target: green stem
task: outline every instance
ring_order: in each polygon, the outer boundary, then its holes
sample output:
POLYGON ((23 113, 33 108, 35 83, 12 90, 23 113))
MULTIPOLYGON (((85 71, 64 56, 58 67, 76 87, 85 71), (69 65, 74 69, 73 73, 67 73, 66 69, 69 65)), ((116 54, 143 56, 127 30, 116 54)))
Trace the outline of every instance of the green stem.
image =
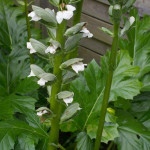
POLYGON ((73 25, 75 25, 80 22, 82 12, 83 0, 82 0, 76 4, 76 10, 74 14, 73 21, 73 25))
POLYGON ((95 144, 94 150, 99 150, 100 145, 101 141, 102 133, 104 125, 105 117, 108 104, 108 103, 110 92, 112 82, 113 74, 116 62, 116 59, 118 47, 118 43, 119 35, 118 37, 119 31, 119 29, 120 23, 114 23, 114 36, 113 40, 111 53, 110 58, 109 65, 109 69, 106 82, 104 94, 102 106, 101 111, 99 123, 96 139, 95 144))
POLYGON ((109 144, 109 145, 107 149, 107 150, 111 150, 111 148, 112 148, 114 144, 113 141, 109 144))
POLYGON ((63 21, 59 26, 58 24, 57 35, 56 40, 60 43, 62 47, 62 51, 57 55, 55 57, 54 64, 54 68, 53 75, 54 73, 57 77, 57 81, 53 84, 51 94, 50 103, 50 107, 53 112, 56 116, 51 120, 51 127, 49 143, 48 150, 56 150, 57 148, 52 145, 51 144, 51 143, 57 145, 58 145, 59 135, 59 124, 62 106, 59 103, 56 98, 57 92, 58 94, 61 89, 62 81, 62 72, 60 68, 59 68, 62 63, 64 58, 63 49, 65 40, 64 35, 66 28, 66 21, 63 21))
MULTIPOLYGON (((31 32, 29 19, 28 14, 28 0, 24 0, 25 4, 25 8, 26 20, 27 28, 28 38, 28 42, 30 40, 31 36, 31 32)), ((33 56, 34 55, 30 54, 30 63, 33 64, 33 56)))

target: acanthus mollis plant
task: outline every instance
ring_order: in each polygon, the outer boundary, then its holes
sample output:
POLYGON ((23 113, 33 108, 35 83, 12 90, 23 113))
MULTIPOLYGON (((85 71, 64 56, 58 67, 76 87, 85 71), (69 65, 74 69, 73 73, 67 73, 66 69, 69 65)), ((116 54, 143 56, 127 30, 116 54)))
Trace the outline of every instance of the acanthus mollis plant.
POLYGON ((71 28, 67 29, 67 20, 71 19, 76 8, 72 4, 71 6, 72 1, 62 1, 58 2, 56 1, 52 1, 53 5, 57 6, 58 11, 55 14, 55 11, 48 8, 43 9, 37 6, 32 6, 33 10, 28 16, 31 17, 31 21, 38 21, 42 24, 46 26, 50 35, 49 40, 46 45, 35 39, 31 38, 27 43, 27 47, 30 51, 31 54, 35 53, 39 55, 43 59, 47 60, 47 63, 53 64, 53 72, 46 72, 40 67, 34 64, 31 65, 31 72, 28 78, 34 76, 38 79, 37 83, 41 86, 46 86, 48 91, 49 96, 48 101, 50 104, 50 108, 44 108, 46 107, 39 108, 37 113, 43 122, 49 122, 50 126, 50 133, 49 138, 47 144, 47 150, 55 150, 60 147, 59 140, 60 124, 77 114, 81 109, 78 103, 72 104, 73 100, 74 93, 72 91, 68 91, 68 87, 71 81, 78 77, 79 72, 84 71, 85 65, 82 58, 76 58, 68 59, 68 55, 74 51, 78 45, 78 44, 81 39, 86 37, 90 38, 94 35, 86 28, 86 22, 78 23, 71 28))
POLYGON ((80 77, 71 83, 71 90, 75 93, 74 98, 74 103, 78 102, 82 109, 77 116, 67 122, 64 122, 61 126, 62 131, 67 132, 72 132, 79 133, 76 140, 77 144, 77 149, 84 149, 89 150, 93 149, 98 150, 101 142, 109 145, 108 149, 119 149, 117 150, 135 149, 139 150, 144 149, 148 150, 150 146, 149 113, 149 97, 150 99, 149 86, 150 81, 149 78, 149 40, 150 36, 149 31, 150 27, 149 22, 150 16, 145 16, 141 21, 135 9, 131 10, 129 18, 125 18, 124 28, 120 30, 119 26, 122 16, 121 14, 132 8, 133 1, 110 1, 111 7, 110 5, 109 13, 114 25, 114 29, 113 32, 103 27, 102 30, 113 38, 113 42, 111 52, 107 52, 105 56, 101 57, 101 67, 94 61, 91 62, 80 77), (104 99, 104 91, 110 87, 110 94, 107 90, 107 94, 104 99), (127 40, 121 37, 127 33, 127 40), (111 80, 110 75, 112 75, 112 83, 111 80), (94 145, 95 139, 97 139, 95 144, 94 145), (100 117, 100 124, 99 120, 100 117))

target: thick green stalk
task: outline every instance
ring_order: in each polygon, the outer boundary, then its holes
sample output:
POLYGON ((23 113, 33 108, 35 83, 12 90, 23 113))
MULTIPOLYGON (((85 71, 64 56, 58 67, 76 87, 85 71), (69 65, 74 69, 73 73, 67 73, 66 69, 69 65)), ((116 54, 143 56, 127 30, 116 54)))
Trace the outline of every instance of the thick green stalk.
POLYGON ((82 10, 83 2, 83 0, 82 0, 76 4, 76 10, 74 14, 73 21, 73 25, 75 25, 80 22, 82 10))
POLYGON ((48 148, 47 150, 55 150, 58 148, 52 145, 53 144, 58 145, 59 139, 59 126, 61 111, 61 106, 58 101, 57 102, 56 96, 59 92, 61 90, 62 80, 62 72, 60 68, 59 68, 63 61, 64 57, 63 50, 65 38, 64 37, 64 33, 66 29, 66 21, 64 21, 59 25, 58 26, 57 35, 56 40, 61 43, 62 48, 61 52, 56 57, 55 55, 54 65, 54 69, 53 74, 56 75, 57 79, 57 81, 53 84, 51 94, 50 103, 50 107, 52 111, 55 115, 55 116, 51 121, 51 127, 49 143, 48 148))
MULTIPOLYGON (((26 20, 27 29, 28 37, 28 42, 30 40, 31 36, 31 32, 29 19, 28 14, 28 1, 26 0, 24 0, 25 4, 25 8, 26 20)), ((33 56, 34 55, 30 54, 30 63, 33 64, 33 56)))
POLYGON ((108 104, 108 103, 110 92, 112 82, 113 74, 116 62, 116 59, 118 47, 118 42, 119 36, 118 38, 119 30, 120 23, 114 23, 114 36, 112 46, 110 58, 109 63, 109 69, 106 82, 104 94, 102 106, 100 116, 99 124, 96 138, 94 150, 99 150, 100 145, 101 141, 102 133, 104 125, 106 112, 108 104))

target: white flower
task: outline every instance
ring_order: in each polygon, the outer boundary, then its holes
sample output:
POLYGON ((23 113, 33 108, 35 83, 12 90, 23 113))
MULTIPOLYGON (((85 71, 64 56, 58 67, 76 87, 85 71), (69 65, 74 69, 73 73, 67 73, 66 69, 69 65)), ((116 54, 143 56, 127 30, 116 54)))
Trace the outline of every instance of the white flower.
POLYGON ((45 53, 49 53, 54 54, 56 53, 56 50, 58 47, 54 45, 50 46, 45 50, 45 53))
POLYGON ((45 114, 48 113, 48 112, 49 111, 45 110, 41 113, 45 114))
POLYGON ((28 76, 28 77, 37 76, 33 73, 32 69, 30 73, 28 76))
POLYGON ((44 86, 46 82, 49 82, 47 80, 40 78, 42 79, 38 80, 38 82, 37 82, 40 86, 44 86))
POLYGON ((76 63, 72 65, 72 69, 77 73, 80 71, 84 71, 84 67, 88 65, 86 64, 81 63, 83 62, 80 62, 76 63))
POLYGON ((33 20, 34 21, 38 21, 42 18, 38 16, 37 16, 35 12, 33 10, 32 12, 27 15, 32 18, 31 21, 33 20))
POLYGON ((46 110, 41 111, 37 112, 37 115, 41 117, 42 115, 48 113, 48 111, 46 110))
POLYGON ((43 115, 42 111, 38 111, 40 112, 37 112, 37 116, 41 116, 40 117, 43 115))
POLYGON ((36 53, 35 49, 32 47, 31 42, 27 42, 27 48, 30 49, 30 54, 35 53, 36 53))
POLYGON ((90 32, 85 26, 80 32, 83 32, 83 37, 88 37, 89 38, 93 37, 93 34, 91 33, 90 32))
POLYGON ((132 16, 129 18, 130 26, 133 25, 134 21, 135 23, 135 18, 132 16))
POLYGON ((66 5, 66 8, 67 10, 58 11, 56 15, 56 19, 59 24, 64 20, 62 19, 69 20, 71 17, 72 19, 73 13, 74 10, 75 12, 76 8, 75 7, 70 5, 66 5))
POLYGON ((68 104, 73 102, 73 96, 69 97, 63 99, 67 106, 68 106, 68 104))

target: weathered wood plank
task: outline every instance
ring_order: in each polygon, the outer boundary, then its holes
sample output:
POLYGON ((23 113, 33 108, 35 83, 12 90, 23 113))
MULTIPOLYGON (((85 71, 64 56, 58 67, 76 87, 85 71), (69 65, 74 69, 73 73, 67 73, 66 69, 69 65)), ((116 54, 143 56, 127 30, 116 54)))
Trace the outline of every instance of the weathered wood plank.
POLYGON ((84 62, 83 60, 84 63, 88 63, 94 59, 95 59, 97 63, 100 63, 100 56, 102 56, 98 54, 93 52, 94 51, 92 51, 81 46, 79 48, 79 56, 80 58, 84 58, 84 62))
MULTIPOLYGON (((139 11, 139 15, 142 16, 145 14, 146 14, 150 15, 150 1, 148 0, 136 0, 135 4, 134 5, 138 10, 139 11)), ((106 0, 96 0, 107 5, 109 5, 109 2, 106 0)))
POLYGON ((89 39, 90 38, 85 38, 81 40, 80 45, 86 48, 91 49, 91 51, 93 51, 101 55, 104 55, 106 52, 106 50, 110 49, 110 45, 108 45, 100 41, 93 38, 89 39))
POLYGON ((108 23, 110 23, 110 18, 108 14, 108 5, 97 1, 95 0, 84 0, 83 7, 83 13, 87 14, 88 15, 104 21, 108 23))
POLYGON ((102 21, 89 16, 84 14, 82 14, 81 18, 81 22, 82 21, 88 22, 87 27, 90 31, 91 32, 93 33, 94 37, 95 38, 110 45, 111 45, 112 41, 112 38, 108 35, 106 34, 97 27, 106 27, 111 30, 113 29, 112 25, 106 23, 102 21))

